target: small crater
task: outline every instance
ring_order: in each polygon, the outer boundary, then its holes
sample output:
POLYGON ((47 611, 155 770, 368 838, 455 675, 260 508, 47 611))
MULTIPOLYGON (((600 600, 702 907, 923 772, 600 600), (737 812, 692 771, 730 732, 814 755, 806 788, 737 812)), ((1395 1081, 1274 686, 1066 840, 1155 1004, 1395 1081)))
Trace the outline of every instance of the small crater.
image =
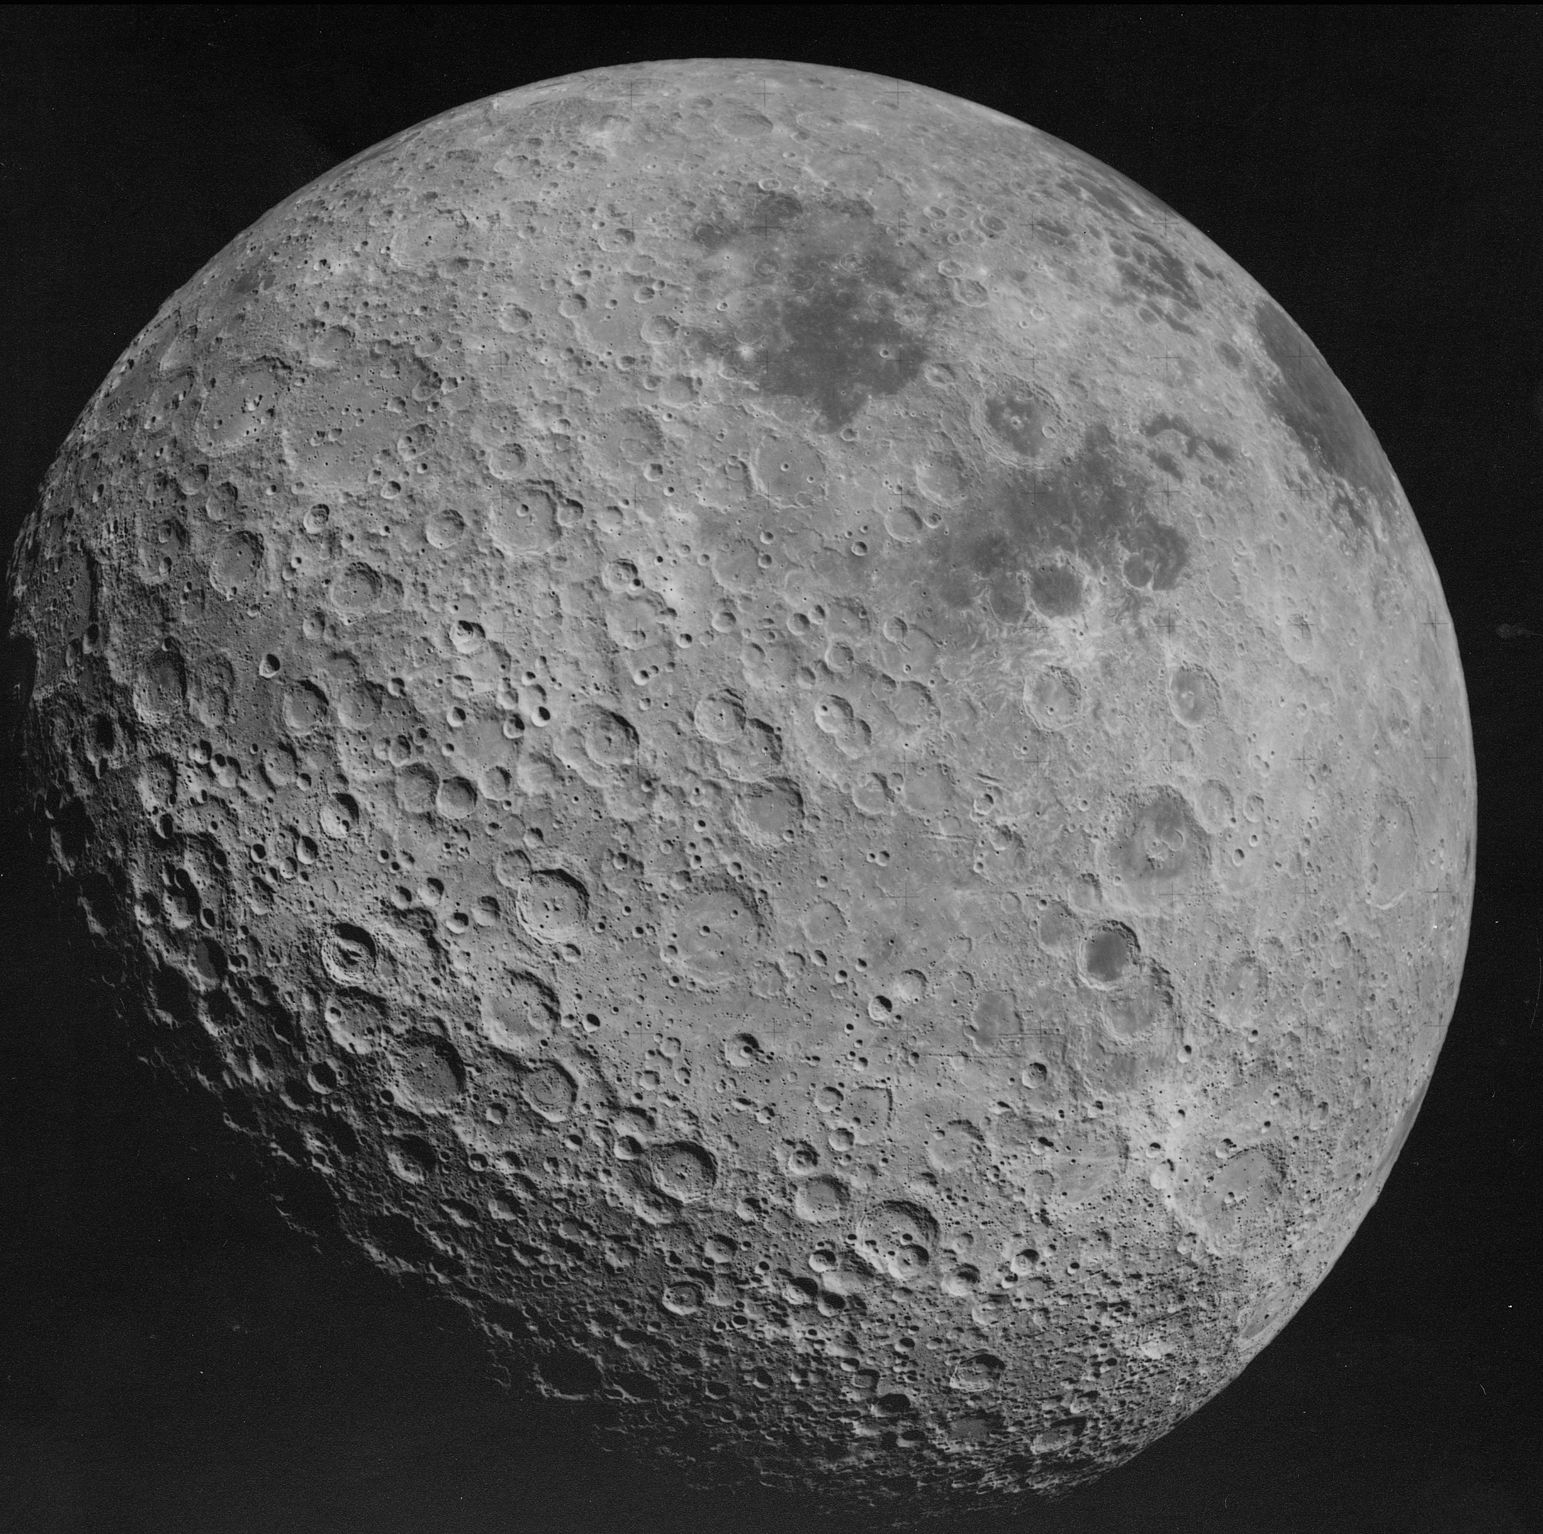
POLYGON ((358 731, 371 728, 380 717, 384 689, 373 683, 356 681, 339 688, 335 706, 338 721, 347 729, 358 731))
POLYGON ((1124 1148, 1117 1136, 1093 1123, 1084 1122, 1066 1126, 1043 1156, 1043 1164, 1052 1176, 1056 1195, 1070 1202, 1081 1203, 1098 1196, 1122 1169, 1124 1162, 1124 1148))
POLYGON ((935 504, 947 507, 957 505, 965 496, 969 487, 969 478, 962 459, 953 450, 943 450, 929 453, 917 459, 912 469, 918 490, 935 504))
POLYGON ((1233 1028, 1244 1029, 1254 1024, 1262 1015, 1269 989, 1267 972, 1259 957, 1250 951, 1230 959, 1215 981, 1211 1001, 1219 1020, 1233 1028))
POLYGON ((893 1114, 893 1098, 890 1091, 882 1086, 854 1087, 847 1092, 835 1121, 850 1134, 857 1145, 874 1145, 882 1143, 886 1138, 893 1114))
POLYGON ((965 1037, 973 1048, 984 1053, 998 1053, 1019 1035, 1023 1023, 1011 991, 989 988, 979 992, 964 1028, 965 1037))
POLYGON ((1232 823, 1235 814, 1233 797, 1227 786, 1217 779, 1208 779, 1198 789, 1195 800, 1195 809, 1197 820, 1206 831, 1216 835, 1232 823))
POLYGON ((1059 953, 1069 952, 1081 934, 1082 926, 1080 919, 1062 902, 1054 901, 1041 913, 1036 926, 1036 934, 1041 944, 1049 951, 1059 953))
POLYGON ((1193 1208, 1213 1239, 1225 1249, 1234 1250, 1243 1245, 1253 1230, 1266 1223, 1279 1205, 1285 1182, 1275 1158, 1262 1146, 1251 1146, 1231 1155, 1219 1168, 1206 1174, 1195 1193, 1190 1194, 1193 1208))
POLYGON ((621 558, 614 558, 606 562, 601 571, 601 583, 606 590, 614 594, 633 594, 642 590, 642 583, 637 567, 633 561, 621 558))
POLYGON ((352 795, 340 793, 332 796, 331 800, 323 805, 318 818, 321 829, 328 838, 335 840, 344 840, 360 825, 361 813, 358 802, 352 795))

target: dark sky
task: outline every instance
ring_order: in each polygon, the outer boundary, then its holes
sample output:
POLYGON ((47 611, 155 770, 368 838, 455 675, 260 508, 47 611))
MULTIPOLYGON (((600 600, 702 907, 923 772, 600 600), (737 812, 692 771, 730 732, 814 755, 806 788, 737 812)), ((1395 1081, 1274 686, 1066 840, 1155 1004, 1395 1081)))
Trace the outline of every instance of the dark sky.
MULTIPOLYGON (((916 80, 1031 122, 1110 164, 1185 215, 1247 269, 1311 336, 1369 418, 1410 497, 1446 588, 1467 671, 1481 784, 1478 893, 1463 992, 1426 1106, 1380 1201, 1320 1291, 1238 1382, 1136 1462, 1030 1524, 963 1518, 953 1529, 1290 1534, 1511 1534, 1543 1528, 1543 1432, 1528 1391, 1539 1372, 1539 1081, 1543 1059, 1539 679, 1543 664, 1543 13, 1534 7, 736 7, 14 6, 0 12, 0 267, 4 291, 0 527, 7 548, 53 453, 118 354, 164 299, 242 228, 332 164, 415 122, 491 92, 610 62, 714 55, 812 60, 916 80)), ((812 1523, 785 1503, 718 1502, 577 1451, 557 1427, 510 1413, 452 1306, 310 1250, 267 1211, 263 1183, 206 1106, 183 1104, 132 1061, 20 837, 8 831, 0 850, 0 1528, 23 1534, 256 1534, 746 1531, 812 1523)))

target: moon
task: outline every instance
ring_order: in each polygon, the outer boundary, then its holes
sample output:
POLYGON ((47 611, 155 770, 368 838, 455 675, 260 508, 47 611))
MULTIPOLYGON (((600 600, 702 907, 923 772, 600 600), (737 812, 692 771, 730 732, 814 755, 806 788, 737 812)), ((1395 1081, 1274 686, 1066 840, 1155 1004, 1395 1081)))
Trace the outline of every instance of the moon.
POLYGON ((553 1400, 588 1401, 624 1443, 735 1466, 744 1478, 908 1515, 1078 1486, 1130 1458, 1232 1381, 1314 1290, 1373 1203, 1416 1116, 1456 999, 1472 905, 1476 782, 1464 680, 1439 580, 1408 503, 1367 422, 1299 327, 1216 245, 1144 190, 1068 145, 987 108, 900 81, 809 64, 698 59, 593 70, 490 97, 406 130, 301 189, 210 260, 132 341, 63 444, 9 564, 6 661, 24 790, 62 879, 115 968, 125 1017, 164 1068, 222 1100, 230 1124, 324 1191, 327 1216, 377 1265, 440 1283, 553 1400))

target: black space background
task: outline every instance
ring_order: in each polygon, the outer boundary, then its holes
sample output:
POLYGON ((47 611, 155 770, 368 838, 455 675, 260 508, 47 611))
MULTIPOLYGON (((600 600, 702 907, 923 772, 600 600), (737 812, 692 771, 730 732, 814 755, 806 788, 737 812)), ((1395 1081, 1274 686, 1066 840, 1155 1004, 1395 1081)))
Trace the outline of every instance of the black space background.
MULTIPOLYGON (((242 228, 324 169, 402 128, 480 96, 595 65, 709 55, 813 60, 919 81, 1035 123, 1122 171, 1188 217, 1250 271, 1314 339, 1373 424, 1414 506, 1449 596, 1470 688, 1481 784, 1478 896, 1461 999, 1425 1108, 1379 1202, 1323 1287, 1237 1383, 1129 1466, 1057 1506, 989 1519, 965 1511, 949 1531, 1507 1534, 1543 1528, 1543 1434, 1530 1392, 1539 1369, 1540 860, 1543 412, 1543 12, 1531 7, 742 7, 15 6, 0 13, 0 531, 7 548, 53 453, 118 354, 164 299, 242 228)), ((498 1391, 458 1310, 292 1237, 263 1198, 264 1181, 207 1104, 184 1105, 134 1063, 20 832, 7 825, 0 853, 0 1530, 16 1534, 430 1534, 710 1534, 820 1527, 815 1510, 771 1497, 692 1494, 665 1473, 588 1453, 568 1422, 537 1417, 498 1391)))

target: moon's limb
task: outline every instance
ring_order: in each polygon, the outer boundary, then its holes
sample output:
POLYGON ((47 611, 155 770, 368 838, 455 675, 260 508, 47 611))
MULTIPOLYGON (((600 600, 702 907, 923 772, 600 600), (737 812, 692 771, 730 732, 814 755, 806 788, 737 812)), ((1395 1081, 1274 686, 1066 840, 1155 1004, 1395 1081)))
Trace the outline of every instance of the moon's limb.
POLYGON ((697 60, 593 71, 475 102, 394 137, 306 187, 219 253, 136 338, 69 435, 10 563, 5 687, 22 714, 22 766, 55 857, 175 1069, 220 1091, 232 1117, 330 1189, 343 1228, 377 1263, 440 1276, 502 1345, 517 1314, 543 1390, 620 1402, 625 1433, 663 1443, 705 1426, 762 1478, 925 1511, 965 1491, 1067 1488, 1131 1456, 1230 1380, 1322 1278, 1380 1188, 1417 1109, 1456 996, 1473 890, 1474 761, 1458 654, 1425 542, 1371 431, 1317 352, 1236 264, 1152 196, 1068 146, 989 110, 907 84, 805 65, 697 60))

